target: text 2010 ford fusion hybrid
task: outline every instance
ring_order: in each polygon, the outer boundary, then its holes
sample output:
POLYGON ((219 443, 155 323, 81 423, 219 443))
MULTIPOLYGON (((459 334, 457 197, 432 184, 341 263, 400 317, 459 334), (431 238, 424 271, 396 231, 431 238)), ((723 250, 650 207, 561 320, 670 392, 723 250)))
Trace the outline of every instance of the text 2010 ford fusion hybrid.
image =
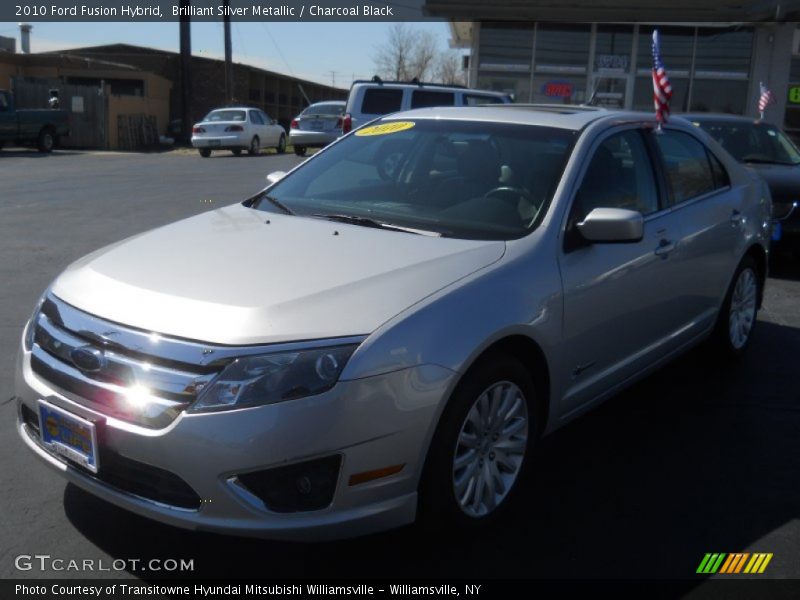
POLYGON ((652 116, 576 107, 511 106, 419 109, 378 120, 336 142, 249 200, 202 214, 98 250, 69 266, 43 295, 23 333, 17 368, 19 434, 30 449, 69 481, 108 501, 145 516, 181 527, 269 537, 315 539, 351 536, 398 526, 431 516, 461 528, 476 527, 512 502, 523 484, 537 440, 694 345, 709 339, 722 354, 741 355, 751 339, 766 277, 771 205, 768 188, 700 130, 677 118, 657 133, 652 116))

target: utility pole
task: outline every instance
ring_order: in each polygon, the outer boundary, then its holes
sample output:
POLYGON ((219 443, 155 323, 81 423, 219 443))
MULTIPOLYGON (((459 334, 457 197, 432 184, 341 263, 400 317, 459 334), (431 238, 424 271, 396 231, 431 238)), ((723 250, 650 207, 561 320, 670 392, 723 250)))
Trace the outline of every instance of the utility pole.
POLYGON ((337 71, 333 70, 332 70, 330 71, 329 71, 331 75, 331 85, 332 87, 336 87, 336 75, 337 71))
POLYGON ((229 0, 224 0, 223 4, 224 8, 224 40, 225 62, 225 94, 227 103, 232 103, 234 95, 234 85, 232 59, 231 28, 229 5, 229 0))
POLYGON ((192 118, 192 77, 191 71, 192 67, 191 54, 191 22, 189 17, 191 4, 191 0, 180 0, 181 16, 180 15, 179 34, 180 57, 179 66, 179 78, 181 90, 180 103, 180 111, 181 123, 180 134, 183 142, 188 142, 191 136, 192 118))

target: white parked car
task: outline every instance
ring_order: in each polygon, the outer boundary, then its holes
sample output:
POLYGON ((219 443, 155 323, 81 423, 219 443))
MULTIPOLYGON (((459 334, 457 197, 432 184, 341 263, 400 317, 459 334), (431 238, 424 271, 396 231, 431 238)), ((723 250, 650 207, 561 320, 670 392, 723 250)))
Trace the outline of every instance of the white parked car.
POLYGON ((286 146, 286 133, 284 128, 260 109, 247 107, 229 107, 211 111, 198 123, 193 126, 191 142, 203 157, 209 157, 213 150, 229 150, 239 156, 244 148, 250 155, 257 155, 263 147, 275 147, 278 153, 284 153, 286 146))

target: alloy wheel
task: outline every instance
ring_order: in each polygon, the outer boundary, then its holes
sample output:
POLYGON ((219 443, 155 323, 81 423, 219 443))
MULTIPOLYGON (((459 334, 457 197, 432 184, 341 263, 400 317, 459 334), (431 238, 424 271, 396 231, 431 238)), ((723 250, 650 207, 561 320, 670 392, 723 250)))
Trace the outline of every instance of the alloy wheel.
POLYGON ((756 316, 756 300, 758 287, 756 275, 751 268, 745 268, 740 272, 735 284, 731 298, 729 317, 729 338, 732 345, 736 350, 741 349, 747 342, 750 336, 756 316))
POLYGON ((463 512, 470 517, 482 517, 491 513, 505 498, 517 480, 522 466, 529 435, 529 420, 526 400, 520 388, 510 381, 501 381, 492 385, 479 396, 468 412, 457 439, 452 471, 452 483, 456 500, 463 512))

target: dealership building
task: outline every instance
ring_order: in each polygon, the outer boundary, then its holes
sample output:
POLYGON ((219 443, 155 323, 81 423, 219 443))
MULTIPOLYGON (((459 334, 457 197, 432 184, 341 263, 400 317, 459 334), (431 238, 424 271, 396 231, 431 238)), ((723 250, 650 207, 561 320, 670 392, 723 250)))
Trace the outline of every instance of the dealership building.
POLYGON ((652 33, 655 27, 660 30, 661 54, 674 90, 671 104, 673 112, 704 111, 757 115, 761 81, 773 91, 776 102, 767 108, 765 118, 786 128, 796 138, 800 137, 800 32, 798 28, 799 12, 786 12, 793 3, 739 2, 736 6, 717 0, 694 2, 703 8, 689 8, 685 0, 663 4, 664 8, 652 9, 653 2, 626 0, 592 2, 576 0, 567 5, 553 1, 500 2, 482 6, 470 0, 439 0, 425 4, 429 14, 451 19, 451 45, 470 50, 467 72, 470 86, 512 93, 517 102, 594 104, 636 110, 652 110, 652 33), (683 14, 697 22, 663 23, 683 14), (727 19, 723 22, 704 21, 712 15, 727 19), (592 22, 601 16, 604 22, 592 22))

